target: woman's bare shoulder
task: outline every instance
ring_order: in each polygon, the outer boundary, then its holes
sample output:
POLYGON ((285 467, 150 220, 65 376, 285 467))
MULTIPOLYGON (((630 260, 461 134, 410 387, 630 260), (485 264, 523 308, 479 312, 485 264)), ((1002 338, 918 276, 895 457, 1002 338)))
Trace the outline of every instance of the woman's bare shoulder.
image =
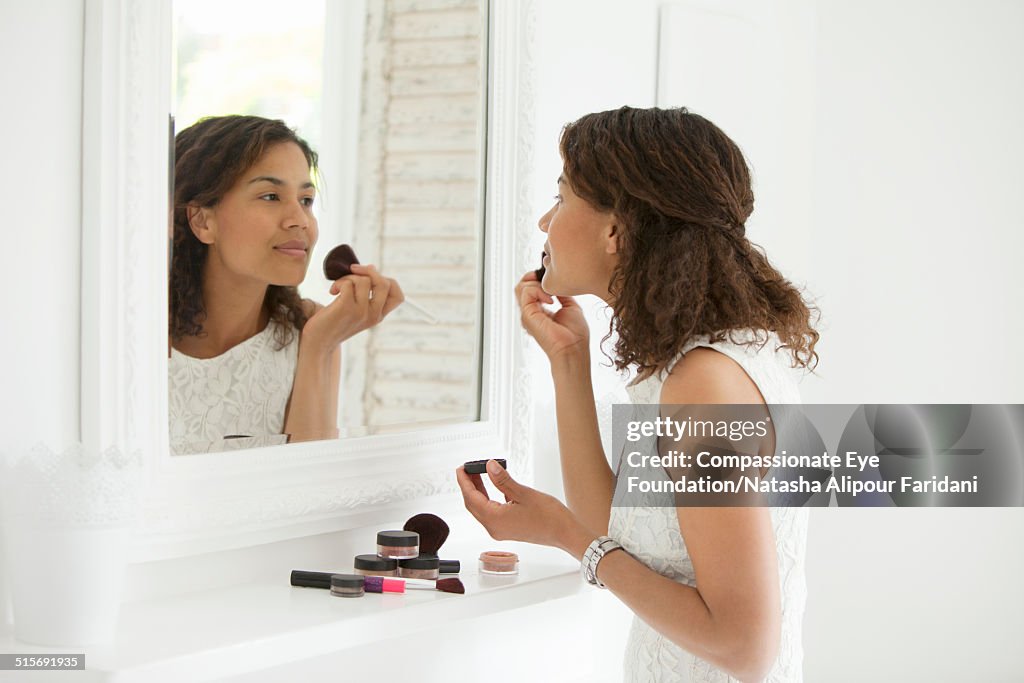
POLYGON ((756 385, 737 362, 723 353, 707 347, 698 347, 686 353, 674 366, 663 384, 661 398, 662 404, 759 404, 764 402, 756 385))

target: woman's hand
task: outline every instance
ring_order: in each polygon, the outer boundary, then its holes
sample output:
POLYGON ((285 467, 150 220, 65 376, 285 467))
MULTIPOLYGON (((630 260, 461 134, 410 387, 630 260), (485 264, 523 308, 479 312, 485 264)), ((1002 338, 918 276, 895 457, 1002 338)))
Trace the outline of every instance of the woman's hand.
POLYGON ((557 296, 561 308, 555 311, 544 309, 543 304, 553 304, 555 299, 542 289, 534 271, 529 271, 520 281, 516 287, 516 296, 521 312, 521 323, 528 333, 535 339, 552 362, 561 357, 576 354, 589 356, 589 330, 582 310, 572 297, 557 296))
POLYGON ((332 302, 316 311, 307 321, 302 331, 302 341, 308 348, 313 347, 322 352, 330 352, 348 338, 377 324, 404 301, 404 295, 396 280, 384 277, 372 265, 352 264, 352 273, 336 280, 329 291, 337 296, 332 302))
POLYGON ((487 464, 487 471, 492 483, 505 496, 506 504, 490 500, 480 476, 467 474, 461 466, 455 471, 464 499, 466 509, 481 523, 495 540, 516 540, 560 548, 579 558, 595 536, 584 527, 568 508, 555 498, 514 481, 505 469, 491 459, 487 464))

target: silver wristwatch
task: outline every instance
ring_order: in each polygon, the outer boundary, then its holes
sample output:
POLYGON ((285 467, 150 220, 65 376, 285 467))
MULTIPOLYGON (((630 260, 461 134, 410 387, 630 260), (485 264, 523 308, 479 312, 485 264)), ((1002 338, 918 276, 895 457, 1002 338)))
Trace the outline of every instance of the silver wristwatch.
POLYGON ((607 536, 598 536, 588 547, 584 553, 581 562, 581 573, 584 580, 588 583, 602 589, 607 588, 597 577, 597 568, 602 558, 609 553, 623 548, 618 542, 607 536))

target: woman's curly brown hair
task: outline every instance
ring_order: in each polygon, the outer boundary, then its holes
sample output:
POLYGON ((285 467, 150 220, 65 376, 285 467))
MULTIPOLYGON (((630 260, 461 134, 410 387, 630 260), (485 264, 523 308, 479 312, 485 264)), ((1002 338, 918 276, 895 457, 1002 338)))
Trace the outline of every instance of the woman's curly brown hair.
POLYGON ((745 238, 745 223, 754 208, 749 170, 739 149, 716 125, 684 108, 664 109, 623 108, 584 116, 564 128, 560 141, 565 176, 576 194, 600 210, 613 212, 617 219, 619 260, 610 283, 614 311, 607 339, 616 331, 614 364, 619 371, 636 364, 639 380, 666 369, 690 339, 707 334, 713 342, 728 338, 739 343, 764 345, 768 340, 764 331, 775 332, 792 357, 794 367, 815 368, 818 358, 814 348, 820 336, 811 325, 818 311, 806 303, 800 291, 769 264, 763 250, 745 238), (753 329, 757 339, 735 339, 734 332, 753 329))
MULTIPOLYGON (((208 248, 191 231, 188 216, 188 206, 214 207, 242 175, 273 145, 288 142, 298 144, 312 172, 316 173, 318 156, 305 141, 282 121, 253 116, 232 115, 205 118, 177 134, 175 144, 173 238, 169 285, 169 333, 173 341, 202 334, 206 314, 203 301, 202 283, 208 248)), ((264 307, 275 326, 275 339, 280 348, 288 344, 297 330, 301 330, 307 319, 297 287, 269 285, 264 300, 264 307)))

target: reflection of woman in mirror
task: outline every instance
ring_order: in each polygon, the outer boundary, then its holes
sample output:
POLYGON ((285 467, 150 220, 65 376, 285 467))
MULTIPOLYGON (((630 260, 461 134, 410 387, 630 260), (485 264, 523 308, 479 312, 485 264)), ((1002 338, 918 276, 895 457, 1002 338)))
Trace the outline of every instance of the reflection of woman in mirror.
POLYGON ((547 354, 554 382, 560 454, 568 509, 552 497, 517 483, 493 460, 487 472, 508 503, 490 502, 478 475, 457 472, 467 506, 493 536, 558 546, 581 560, 596 560, 590 582, 605 585, 636 613, 625 653, 626 679, 642 681, 799 681, 802 677, 801 623, 806 596, 804 573, 806 510, 791 508, 685 506, 612 506, 616 480, 603 452, 590 377, 589 331, 574 295, 593 293, 611 306, 615 367, 638 371, 629 391, 635 404, 798 404, 797 371, 817 364, 812 313, 800 294, 745 237, 745 223, 754 208, 750 176, 740 150, 718 127, 684 109, 624 109, 586 115, 564 129, 560 142, 563 165, 555 204, 539 221, 546 236, 543 283, 530 271, 516 287, 524 327, 547 354), (543 308, 557 297, 561 307, 553 311, 543 308))
POLYGON ((179 133, 175 141, 174 232, 170 279, 169 335, 172 347, 169 362, 170 439, 174 452, 188 452, 336 437, 341 342, 379 322, 404 300, 400 287, 370 265, 353 265, 351 273, 332 284, 333 301, 325 307, 300 297, 296 288, 304 279, 319 231, 313 211, 317 154, 283 122, 252 116, 224 116, 204 119, 179 133))

